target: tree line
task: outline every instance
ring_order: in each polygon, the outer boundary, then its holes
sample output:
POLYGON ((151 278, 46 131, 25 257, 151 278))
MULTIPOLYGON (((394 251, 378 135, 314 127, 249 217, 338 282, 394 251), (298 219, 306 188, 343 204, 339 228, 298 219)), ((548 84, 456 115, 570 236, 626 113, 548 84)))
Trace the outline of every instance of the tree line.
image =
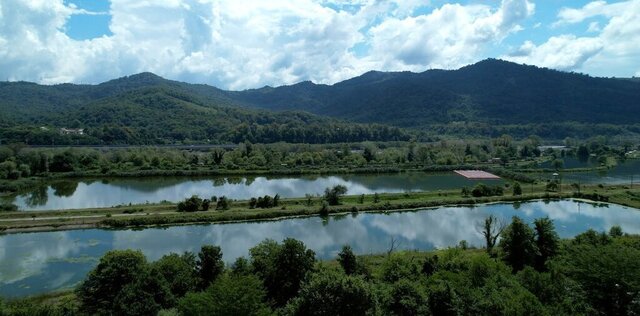
POLYGON ((0 304, 0 315, 156 315, 316 315, 479 315, 633 315, 640 310, 640 236, 624 234, 620 226, 615 226, 607 233, 589 230, 571 239, 560 240, 550 219, 544 218, 535 220, 532 227, 516 217, 506 226, 498 218, 491 216, 478 224, 478 230, 486 239, 485 251, 472 250, 464 240, 458 246, 431 252, 399 251, 392 245, 386 254, 358 257, 350 246, 344 246, 333 262, 318 262, 315 253, 298 240, 288 238, 280 242, 266 240, 250 249, 248 257, 241 257, 228 265, 224 263, 222 251, 218 246, 204 245, 198 253, 168 254, 154 262, 149 262, 140 251, 114 250, 106 253, 75 291, 75 298, 54 304, 11 301, 0 304))

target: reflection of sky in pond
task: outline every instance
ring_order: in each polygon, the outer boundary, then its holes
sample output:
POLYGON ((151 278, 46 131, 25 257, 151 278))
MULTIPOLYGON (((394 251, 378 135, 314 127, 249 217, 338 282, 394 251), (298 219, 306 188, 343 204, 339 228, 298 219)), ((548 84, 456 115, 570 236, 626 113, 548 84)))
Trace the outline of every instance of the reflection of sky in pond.
POLYGON ((618 165, 611 169, 576 173, 566 173, 562 174, 564 184, 565 183, 575 183, 618 184, 631 184, 632 180, 633 180, 636 186, 640 179, 640 159, 631 159, 624 162, 619 162, 618 165))
POLYGON ((314 217, 263 222, 184 226, 138 230, 101 230, 97 229, 57 232, 13 234, 0 237, 0 296, 21 296, 70 287, 80 281, 106 251, 113 249, 141 249, 150 260, 155 260, 170 252, 198 251, 202 244, 216 244, 222 247, 225 261, 231 262, 240 256, 247 256, 249 248, 267 238, 279 241, 287 237, 299 238, 322 259, 333 258, 344 244, 350 244, 358 254, 385 252, 388 248, 391 238, 398 240, 402 249, 420 249, 424 250, 452 246, 464 239, 472 245, 480 246, 484 243, 476 228, 477 224, 491 213, 508 221, 512 215, 518 215, 530 223, 536 218, 547 216, 554 220, 557 230, 561 237, 571 237, 590 228, 600 231, 608 230, 612 225, 619 225, 628 233, 640 233, 640 214, 637 210, 615 205, 598 206, 571 201, 536 202, 519 204, 497 204, 472 207, 447 207, 421 211, 383 214, 363 214, 332 217, 327 221, 314 217))
POLYGON ((244 177, 205 179, 173 178, 119 179, 98 181, 94 180, 83 180, 79 182, 70 180, 59 181, 48 186, 37 188, 19 195, 13 201, 20 209, 35 210, 68 209, 104 207, 133 203, 160 202, 164 200, 176 202, 192 195, 208 198, 212 196, 225 196, 235 199, 246 199, 259 196, 279 194, 283 197, 303 197, 307 194, 322 194, 325 188, 340 184, 348 187, 348 194, 371 194, 377 192, 399 192, 421 190, 433 190, 459 188, 466 186, 472 186, 477 183, 451 173, 439 173, 433 174, 415 172, 411 173, 376 175, 352 175, 309 177, 310 176, 274 178, 261 177, 249 178, 244 177))

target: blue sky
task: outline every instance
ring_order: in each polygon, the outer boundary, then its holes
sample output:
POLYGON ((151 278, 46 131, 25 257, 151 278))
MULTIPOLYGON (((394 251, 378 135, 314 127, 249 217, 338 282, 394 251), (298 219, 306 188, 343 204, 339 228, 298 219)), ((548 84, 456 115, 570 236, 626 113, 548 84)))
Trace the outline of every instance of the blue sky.
POLYGON ((290 84, 305 80, 330 84, 359 75, 369 70, 418 72, 434 68, 454 69, 488 58, 498 58, 562 70, 586 73, 595 76, 640 77, 640 0, 607 1, 471 0, 454 2, 438 0, 381 1, 377 0, 254 0, 236 1, 214 0, 0 0, 0 80, 22 80, 50 84, 66 82, 97 83, 114 78, 147 71, 172 79, 213 85, 227 89, 242 89, 290 84))

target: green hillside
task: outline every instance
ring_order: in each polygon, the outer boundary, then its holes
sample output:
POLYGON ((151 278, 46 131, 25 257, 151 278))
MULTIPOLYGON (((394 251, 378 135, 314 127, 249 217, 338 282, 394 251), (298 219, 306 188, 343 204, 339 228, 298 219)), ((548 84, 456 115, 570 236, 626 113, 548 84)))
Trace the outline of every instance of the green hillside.
POLYGON ((373 122, 447 133, 461 131, 467 133, 483 135, 507 132, 518 134, 521 127, 529 130, 523 136, 535 133, 550 137, 581 136, 589 134, 595 124, 601 124, 596 128, 607 130, 612 125, 623 128, 622 133, 638 131, 637 119, 640 115, 640 81, 599 78, 490 59, 456 70, 431 70, 421 73, 402 72, 398 73, 369 72, 358 77, 329 86, 306 82, 290 86, 249 90, 231 94, 235 99, 252 106, 277 110, 295 109, 362 122, 373 122))
POLYGON ((3 83, 0 87, 0 109, 4 119, 0 121, 0 139, 4 142, 23 142, 29 144, 149 144, 182 143, 235 143, 245 141, 268 143, 274 142, 319 143, 352 142, 369 140, 378 141, 407 140, 410 136, 398 128, 366 124, 354 124, 301 112, 290 112, 278 113, 262 110, 246 109, 235 106, 217 89, 211 87, 173 82, 148 73, 119 79, 95 86, 71 85, 44 86, 28 83, 3 83), (59 131, 62 127, 85 128, 85 135, 61 135, 59 131))

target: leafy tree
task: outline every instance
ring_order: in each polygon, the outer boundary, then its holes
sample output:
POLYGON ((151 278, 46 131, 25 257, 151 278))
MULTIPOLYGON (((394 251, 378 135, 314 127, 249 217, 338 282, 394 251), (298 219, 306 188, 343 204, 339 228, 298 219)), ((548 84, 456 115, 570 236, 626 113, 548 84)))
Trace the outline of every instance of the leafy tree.
POLYGON ((329 205, 326 201, 322 201, 322 204, 319 212, 320 216, 321 216, 325 217, 329 215, 329 210, 330 212, 329 205))
POLYGON ((261 282, 256 276, 250 275, 224 275, 204 292, 190 293, 178 302, 177 308, 181 315, 266 315, 270 314, 270 310, 268 306, 265 302, 265 291, 261 282))
POLYGON ((513 195, 515 196, 519 196, 523 194, 522 188, 519 182, 515 182, 513 186, 513 195))
POLYGON ((180 255, 173 253, 164 256, 157 261, 151 264, 155 271, 162 275, 166 281, 171 292, 176 298, 184 296, 187 292, 195 290, 199 283, 199 277, 196 270, 196 259, 194 253, 186 252, 182 255, 180 255))
POLYGON ((204 245, 198 254, 197 269, 200 279, 200 289, 205 289, 206 288, 221 275, 224 270, 224 263, 222 260, 222 252, 219 246, 204 245))
POLYGON ((201 207, 202 211, 208 211, 210 207, 211 203, 212 202, 208 199, 203 199, 202 202, 201 207))
POLYGON ((516 272, 524 268, 525 265, 532 265, 536 251, 533 239, 534 234, 532 229, 518 217, 514 216, 510 225, 504 230, 500 244, 504 254, 503 256, 503 260, 512 267, 513 271, 516 272))
POLYGON ((374 197, 373 202, 376 204, 380 202, 380 197, 378 193, 376 193, 378 192, 374 193, 374 197))
POLYGON ((147 266, 146 259, 141 251, 125 250, 113 250, 106 253, 100 260, 97 266, 89 273, 87 277, 76 290, 76 294, 81 304, 80 309, 84 312, 90 314, 109 314, 116 309, 116 298, 123 288, 132 282, 139 275, 143 274, 147 266))
POLYGON ((406 280, 401 280, 392 285, 390 295, 390 300, 386 309, 390 314, 397 315, 403 315, 407 316, 416 315, 423 315, 428 313, 427 298, 424 289, 417 283, 406 280))
POLYGON ((615 225, 611 227, 609 231, 609 236, 613 237, 611 238, 615 238, 622 237, 624 234, 622 228, 618 225, 615 225))
POLYGON ((325 189, 324 199, 326 200, 329 205, 339 205, 341 196, 343 196, 347 191, 347 187, 343 185, 337 185, 333 187, 325 189))
POLYGON ((351 275, 356 273, 358 265, 357 258, 353 252, 351 246, 345 245, 342 249, 338 256, 337 260, 343 269, 346 275, 351 275))
POLYGON ((457 295, 456 294, 451 287, 448 282, 439 282, 434 285, 429 289, 428 294, 428 300, 427 300, 429 309, 432 315, 457 315, 456 308, 457 295))
POLYGON ((252 265, 256 274, 263 280, 267 293, 267 297, 273 300, 274 304, 279 307, 284 306, 288 300, 296 296, 301 284, 305 279, 308 273, 314 269, 315 261, 315 253, 307 248, 302 242, 291 238, 286 238, 281 245, 271 240, 267 240, 250 249, 252 265))
POLYGON ((243 257, 238 257, 234 262, 231 267, 231 273, 237 275, 248 275, 252 273, 250 262, 245 258, 243 257))
POLYGON ((177 207, 179 212, 194 212, 199 211, 202 207, 203 200, 198 197, 197 195, 193 195, 192 197, 186 199, 178 204, 177 207))
POLYGON ((254 209, 256 206, 258 201, 257 200, 255 197, 252 197, 249 201, 249 205, 250 209, 254 209))
POLYGON ((425 260, 422 266, 422 271, 425 275, 430 276, 434 274, 437 271, 438 267, 438 263, 439 259, 437 255, 431 255, 433 256, 428 256, 425 260))
POLYGON ((63 151, 65 152, 55 154, 52 159, 51 163, 49 165, 49 170, 52 172, 67 172, 74 171, 74 166, 76 162, 75 156, 69 151, 63 151))
POLYGON ((589 156, 590 155, 589 150, 585 145, 580 145, 577 150, 576 154, 580 161, 587 161, 589 156))
POLYGON ((216 208, 218 210, 227 210, 229 209, 231 205, 231 201, 225 196, 222 196, 217 199, 217 203, 216 208))
POLYGON ((555 228, 552 220, 547 217, 538 219, 534 220, 535 241, 537 252, 535 258, 535 270, 542 271, 546 270, 546 262, 557 254, 559 250, 559 237, 555 230, 555 228))
POLYGON ((347 276, 327 271, 313 274, 309 282, 305 283, 300 290, 299 294, 290 304, 286 309, 293 315, 369 315, 375 310, 376 304, 376 300, 373 291, 369 285, 362 277, 356 276, 347 276))
POLYGON ((612 238, 607 234, 603 232, 599 233, 592 229, 588 229, 586 232, 576 235, 573 240, 571 244, 578 245, 582 245, 584 244, 596 246, 609 244, 612 242, 612 238))
POLYGON ((564 269, 569 277, 578 282, 585 291, 591 305, 602 315, 632 315, 639 311, 638 300, 640 296, 640 265, 636 264, 640 261, 640 249, 629 246, 622 242, 598 243, 594 244, 586 242, 574 244, 570 246, 560 259, 565 263, 564 269))
POLYGON ((135 277, 134 281, 124 286, 115 298, 114 307, 115 314, 120 315, 155 315, 160 309, 172 307, 175 303, 174 298, 165 279, 162 275, 161 271, 152 268, 146 269, 135 277))
POLYGON ((502 186, 495 186, 491 187, 481 183, 479 183, 473 188, 471 192, 472 196, 476 197, 491 196, 500 196, 504 194, 502 186))
POLYGON ((385 259, 382 265, 382 277, 383 281, 390 283, 396 282, 402 279, 407 279, 412 280, 417 278, 420 274, 421 267, 418 266, 419 264, 401 253, 393 253, 385 259))
POLYGON ((468 187, 467 188, 466 186, 461 189, 461 195, 464 197, 468 197, 470 194, 471 193, 468 187))

